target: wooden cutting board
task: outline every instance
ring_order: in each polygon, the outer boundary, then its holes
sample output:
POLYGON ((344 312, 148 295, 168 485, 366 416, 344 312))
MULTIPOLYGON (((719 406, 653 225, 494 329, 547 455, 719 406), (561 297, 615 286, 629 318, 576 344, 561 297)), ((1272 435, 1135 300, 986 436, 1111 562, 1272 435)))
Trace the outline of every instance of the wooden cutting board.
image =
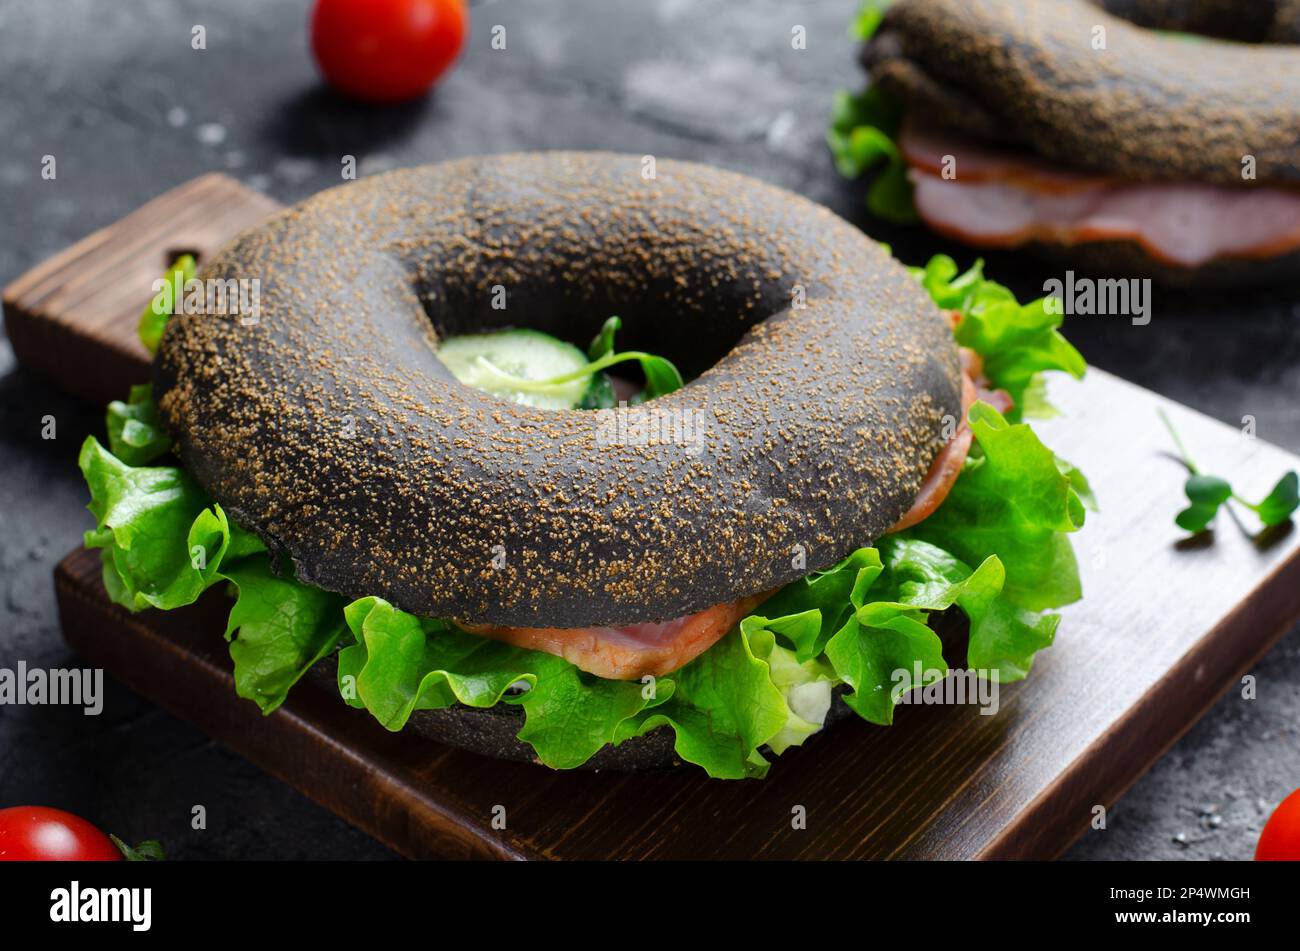
MULTIPOLYGON (((711 782, 693 769, 638 774, 555 772, 528 764, 499 762, 445 747, 414 733, 388 734, 365 713, 346 707, 330 688, 304 681, 280 710, 266 718, 235 694, 222 634, 226 605, 217 591, 185 611, 131 615, 106 600, 96 553, 76 549, 56 569, 56 589, 65 637, 87 659, 407 856, 527 858, 998 858, 1055 856, 1091 827, 1097 806, 1109 807, 1300 615, 1300 539, 1287 528, 1255 539, 1226 517, 1213 537, 1188 542, 1173 523, 1184 473, 1172 458, 1155 409, 1165 407, 1200 462, 1258 495, 1299 458, 1099 371, 1082 383, 1056 382, 1051 392, 1064 415, 1037 425, 1047 442, 1088 473, 1103 507, 1076 537, 1086 599, 1066 609, 1056 645, 1041 654, 1028 681, 1002 688, 998 714, 984 717, 974 705, 902 707, 892 729, 853 721, 779 757, 765 781, 711 782)), ((276 206, 218 174, 183 185, 16 280, 3 295, 7 327, 20 360, 49 373, 70 390, 101 402, 125 393, 129 383, 147 378, 147 358, 135 341, 135 320, 167 258, 177 249, 208 253, 276 206)))

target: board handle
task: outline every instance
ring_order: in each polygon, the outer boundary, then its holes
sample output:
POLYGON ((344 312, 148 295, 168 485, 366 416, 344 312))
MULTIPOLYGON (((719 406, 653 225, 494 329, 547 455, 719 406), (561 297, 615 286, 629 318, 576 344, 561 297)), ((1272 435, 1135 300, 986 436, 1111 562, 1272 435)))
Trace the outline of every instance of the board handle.
POLYGON ((4 326, 19 363, 44 374, 68 392, 101 405, 113 399, 124 398, 132 384, 148 381, 151 357, 138 340, 136 326, 156 280, 179 254, 191 253, 201 260, 214 254, 240 232, 261 221, 283 206, 222 173, 210 173, 175 187, 117 221, 79 241, 18 277, 3 290, 4 326))

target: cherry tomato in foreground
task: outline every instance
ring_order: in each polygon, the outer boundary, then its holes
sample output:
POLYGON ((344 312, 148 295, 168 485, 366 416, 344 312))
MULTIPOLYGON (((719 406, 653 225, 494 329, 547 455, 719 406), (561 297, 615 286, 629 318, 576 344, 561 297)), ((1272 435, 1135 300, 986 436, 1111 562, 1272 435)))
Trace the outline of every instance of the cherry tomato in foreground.
POLYGON ((0 810, 0 860, 77 861, 120 861, 124 857, 108 836, 82 818, 61 810, 36 806, 18 806, 0 810))
POLYGON ((1299 788, 1282 801, 1270 817, 1262 831, 1254 859, 1262 861, 1283 860, 1300 861, 1300 790, 1299 788))
POLYGON ((345 95, 372 102, 395 102, 413 98, 426 92, 455 59, 463 45, 468 22, 465 0, 317 0, 311 20, 311 43, 316 62, 328 82, 345 95))

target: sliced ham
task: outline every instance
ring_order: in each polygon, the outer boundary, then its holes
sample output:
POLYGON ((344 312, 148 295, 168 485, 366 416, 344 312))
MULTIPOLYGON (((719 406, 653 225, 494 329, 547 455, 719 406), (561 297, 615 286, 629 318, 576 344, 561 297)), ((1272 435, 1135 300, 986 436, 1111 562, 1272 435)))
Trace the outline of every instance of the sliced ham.
POLYGON ((932 229, 979 247, 1011 247, 1037 240, 1067 245, 1112 240, 1134 241, 1158 261, 1194 268, 1221 257, 1267 258, 1300 248, 1300 191, 1269 187, 1237 188, 1199 183, 1124 183, 1111 178, 1055 169, 1033 156, 1006 153, 907 126, 900 137, 900 147, 910 167, 918 213, 932 229), (956 178, 943 178, 945 156, 953 156, 956 178))
POLYGON ((1033 155, 994 149, 964 138, 927 129, 914 121, 904 125, 899 138, 899 147, 910 169, 942 179, 946 171, 956 178, 969 183, 1006 182, 1040 191, 1060 194, 1095 189, 1100 185, 1118 184, 1118 180, 1098 175, 1057 168, 1033 155))
POLYGON ((912 506, 897 523, 889 529, 890 533, 904 530, 922 521, 936 510, 948 493, 961 471, 972 441, 972 433, 965 415, 976 398, 975 386, 969 377, 963 376, 963 396, 962 419, 953 436, 935 458, 923 481, 917 497, 912 506))
POLYGON ((1002 390, 993 390, 983 374, 982 360, 978 354, 967 348, 960 348, 963 372, 962 418, 952 437, 935 458, 922 483, 921 488, 911 508, 890 528, 889 533, 901 531, 917 524, 933 513, 943 502, 960 474, 971 445, 973 436, 967 417, 971 406, 978 400, 989 403, 1003 413, 1009 412, 1013 405, 1009 394, 1002 390))
POLYGON ((585 628, 533 628, 462 625, 466 630, 523 648, 547 652, 562 657, 581 669, 606 679, 633 680, 647 675, 662 676, 680 668, 713 645, 763 601, 769 592, 710 607, 698 613, 668 621, 585 628))

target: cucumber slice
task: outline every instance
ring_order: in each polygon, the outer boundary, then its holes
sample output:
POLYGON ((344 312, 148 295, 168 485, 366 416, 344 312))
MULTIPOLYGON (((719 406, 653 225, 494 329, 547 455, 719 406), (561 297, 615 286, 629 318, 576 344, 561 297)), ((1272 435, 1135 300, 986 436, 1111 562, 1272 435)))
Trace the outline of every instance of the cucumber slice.
POLYGON ((528 329, 516 329, 489 333, 449 337, 439 347, 437 355, 459 381, 504 399, 545 409, 568 409, 580 406, 593 384, 593 376, 585 376, 544 393, 522 392, 511 387, 504 376, 540 381, 576 371, 588 365, 587 356, 580 349, 542 332, 528 329))

